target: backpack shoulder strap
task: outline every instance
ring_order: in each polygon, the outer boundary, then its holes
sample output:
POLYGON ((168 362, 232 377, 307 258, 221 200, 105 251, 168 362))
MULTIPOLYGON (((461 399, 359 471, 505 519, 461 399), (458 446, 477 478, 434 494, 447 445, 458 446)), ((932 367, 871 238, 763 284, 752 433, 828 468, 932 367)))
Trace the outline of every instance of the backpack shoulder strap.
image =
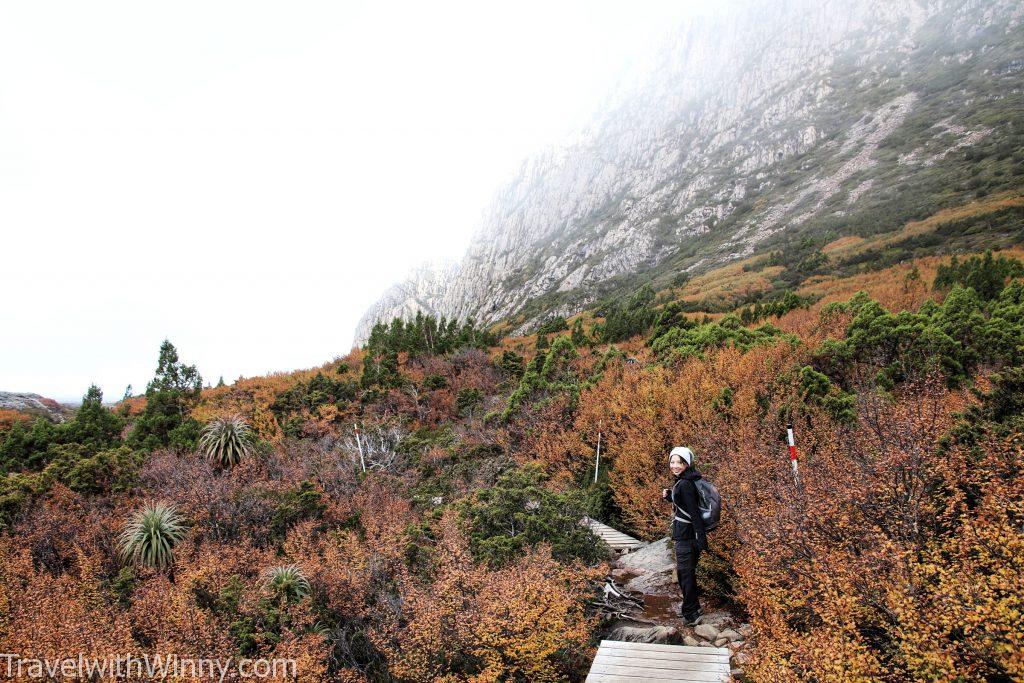
POLYGON ((680 479, 673 484, 672 495, 672 501, 674 513, 674 520, 684 523, 691 523, 690 515, 684 510, 676 504, 675 499, 676 487, 680 485, 684 480, 680 479))

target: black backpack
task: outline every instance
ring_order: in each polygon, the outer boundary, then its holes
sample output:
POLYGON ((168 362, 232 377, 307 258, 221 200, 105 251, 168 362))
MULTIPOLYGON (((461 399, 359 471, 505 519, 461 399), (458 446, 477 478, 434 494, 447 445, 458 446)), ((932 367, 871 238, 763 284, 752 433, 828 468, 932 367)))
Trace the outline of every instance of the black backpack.
MULTIPOLYGON (((720 524, 721 510, 721 497, 715 486, 704 477, 694 481, 698 495, 698 504, 706 533, 712 531, 720 524)), ((677 520, 684 523, 691 523, 688 514, 673 503, 677 520)))

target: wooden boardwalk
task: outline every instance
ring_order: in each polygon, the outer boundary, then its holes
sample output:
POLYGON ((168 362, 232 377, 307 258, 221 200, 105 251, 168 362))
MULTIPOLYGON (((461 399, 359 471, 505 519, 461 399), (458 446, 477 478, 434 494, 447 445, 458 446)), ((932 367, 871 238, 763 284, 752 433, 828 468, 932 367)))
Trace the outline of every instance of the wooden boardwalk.
POLYGON ((596 656, 587 678, 586 682, 633 683, 678 682, 689 683, 726 682, 730 677, 730 650, 726 648, 695 647, 602 640, 596 656))
POLYGON ((642 546, 642 542, 595 520, 588 517, 584 517, 581 523, 588 527, 597 536, 608 545, 610 546, 613 551, 620 552, 629 550, 642 546))

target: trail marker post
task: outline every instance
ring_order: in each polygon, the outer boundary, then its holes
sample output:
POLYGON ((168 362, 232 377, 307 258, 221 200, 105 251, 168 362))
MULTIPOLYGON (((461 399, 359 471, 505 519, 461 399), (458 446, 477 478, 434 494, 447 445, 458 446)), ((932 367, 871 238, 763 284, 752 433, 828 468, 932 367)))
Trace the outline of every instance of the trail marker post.
POLYGON ((799 484, 798 461, 798 455, 795 443, 793 427, 792 423, 787 423, 787 438, 789 455, 794 479, 795 483, 799 484))
POLYGON ((360 431, 358 423, 354 423, 355 432, 355 436, 360 457, 360 461, 362 470, 365 474, 366 469, 362 445, 360 435, 360 431))
POLYGON ((598 481, 598 478, 600 459, 602 436, 602 433, 599 427, 598 439, 597 444, 595 464, 595 468, 594 481, 595 485, 598 481))

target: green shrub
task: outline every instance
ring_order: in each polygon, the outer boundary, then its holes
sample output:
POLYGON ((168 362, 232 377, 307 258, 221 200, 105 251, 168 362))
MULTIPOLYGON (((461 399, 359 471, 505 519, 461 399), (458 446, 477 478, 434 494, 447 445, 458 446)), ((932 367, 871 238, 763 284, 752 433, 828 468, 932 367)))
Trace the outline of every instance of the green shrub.
POLYGON ((800 377, 802 394, 805 401, 820 406, 835 419, 841 423, 852 424, 856 419, 856 395, 843 391, 831 382, 828 377, 809 366, 804 366, 800 371, 800 377))
POLYGON ((525 371, 525 363, 523 357, 510 350, 505 350, 502 355, 498 363, 498 367, 506 378, 510 380, 517 380, 521 378, 525 371))
POLYGON ((76 444, 54 447, 54 458, 42 473, 47 481, 58 481, 74 491, 85 494, 103 494, 125 492, 138 483, 138 473, 143 461, 143 454, 124 445, 99 451, 90 456, 85 448, 76 444))
POLYGON ((578 559, 591 564, 603 557, 606 552, 598 539, 580 523, 586 512, 586 503, 581 492, 554 493, 543 486, 545 477, 540 467, 529 465, 503 473, 493 487, 476 491, 471 498, 459 505, 460 513, 469 530, 471 549, 476 560, 495 566, 505 565, 539 542, 551 543, 553 556, 562 561, 578 559))
POLYGON ((1002 256, 994 257, 992 251, 986 251, 983 257, 971 257, 961 262, 957 257, 953 256, 949 265, 939 265, 933 285, 935 289, 949 289, 956 285, 973 289, 983 301, 989 301, 995 299, 1003 289, 1008 279, 1024 276, 1024 263, 1015 258, 1002 256))
POLYGON ((608 302, 597 308, 597 313, 605 318, 605 322, 594 327, 594 335, 601 343, 613 343, 626 340, 649 330, 658 317, 658 313, 651 305, 655 299, 655 294, 650 285, 645 285, 624 302, 608 302))
POLYGON ((276 505, 270 524, 270 538, 274 541, 283 541, 288 529, 302 520, 319 518, 326 509, 326 505, 322 502, 323 494, 317 490, 312 482, 304 481, 299 486, 275 495, 276 505))
POLYGON ((526 403, 542 401, 556 395, 567 395, 573 404, 579 397, 580 383, 572 364, 579 354, 569 338, 562 336, 555 339, 547 353, 539 354, 530 365, 523 375, 518 386, 509 398, 507 406, 501 417, 506 420, 526 403))
MULTIPOLYGON (((334 379, 319 372, 308 382, 300 381, 277 396, 270 407, 280 425, 284 426, 291 417, 304 411, 311 412, 326 404, 334 404, 340 407, 356 399, 359 388, 355 380, 344 378, 334 379)), ((341 368, 348 368, 342 364, 341 368)))
POLYGON ((41 417, 31 424, 16 422, 0 441, 0 471, 32 470, 37 471, 43 468, 58 455, 57 446, 78 445, 84 453, 94 453, 99 450, 114 446, 120 442, 120 433, 124 425, 122 417, 103 407, 101 390, 93 384, 88 390, 73 419, 65 423, 55 424, 41 417))
POLYGON ((437 390, 442 389, 448 386, 448 383, 445 377, 438 375, 429 375, 424 378, 423 385, 426 390, 437 390))
POLYGON ((697 324, 687 320, 680 326, 670 328, 652 339, 650 343, 652 349, 659 358, 669 361, 674 361, 694 357, 702 357, 704 352, 710 349, 733 346, 745 351, 755 346, 771 344, 781 341, 796 343, 796 339, 790 335, 783 334, 779 329, 768 323, 752 330, 744 326, 736 315, 728 315, 718 321, 697 324))
POLYGON ((843 339, 827 339, 817 351, 813 364, 817 369, 847 385, 854 385, 870 378, 886 388, 912 377, 938 371, 953 385, 965 381, 983 363, 1018 365, 1024 357, 1024 282, 1014 281, 1002 289, 994 300, 985 302, 972 290, 955 284, 941 305, 929 301, 916 312, 891 313, 861 292, 848 302, 826 306, 821 313, 824 319, 841 310, 853 316, 843 339))
POLYGON ((456 399, 455 408, 459 415, 468 414, 472 416, 474 409, 481 405, 483 401, 483 393, 478 389, 471 387, 459 389, 456 399))
POLYGON ((538 327, 537 334, 544 335, 564 331, 568 329, 568 324, 564 316, 553 316, 544 320, 538 327))
POLYGON ((41 475, 21 473, 9 473, 0 478, 0 531, 7 529, 15 518, 25 507, 31 499, 33 495, 37 495, 46 489, 41 475))

